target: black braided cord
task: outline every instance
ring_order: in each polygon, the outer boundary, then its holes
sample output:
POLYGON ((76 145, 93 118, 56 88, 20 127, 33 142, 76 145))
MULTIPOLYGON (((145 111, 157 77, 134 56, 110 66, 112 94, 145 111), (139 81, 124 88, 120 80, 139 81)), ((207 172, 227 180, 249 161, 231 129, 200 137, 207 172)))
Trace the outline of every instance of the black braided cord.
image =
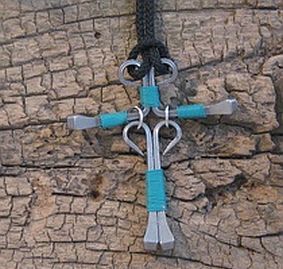
POLYGON ((143 78, 147 74, 153 66, 155 71, 155 76, 167 74, 169 73, 168 66, 161 63, 161 58, 170 58, 169 52, 167 47, 160 41, 155 38, 155 30, 154 25, 155 15, 156 9, 154 0, 136 0, 136 27, 138 43, 131 51, 129 55, 128 59, 137 59, 140 54, 143 60, 141 66, 138 68, 131 66, 128 67, 128 71, 132 78, 139 80, 143 78))

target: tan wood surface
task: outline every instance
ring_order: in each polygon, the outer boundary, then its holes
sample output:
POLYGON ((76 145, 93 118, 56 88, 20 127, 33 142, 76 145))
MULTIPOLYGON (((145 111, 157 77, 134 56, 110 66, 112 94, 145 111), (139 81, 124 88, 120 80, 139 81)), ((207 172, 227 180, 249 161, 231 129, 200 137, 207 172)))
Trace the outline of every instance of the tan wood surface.
MULTIPOLYGON (((156 23, 158 37, 166 43, 180 70, 177 83, 161 88, 164 103, 179 104, 188 102, 210 104, 232 96, 239 101, 239 109, 233 116, 213 117, 206 120, 181 122, 184 135, 177 147, 163 159, 167 179, 169 224, 176 238, 175 251, 150 254, 144 251, 142 242, 147 220, 144 173, 146 166, 144 159, 129 151, 121 137, 121 127, 106 131, 95 129, 82 132, 68 130, 65 123, 66 117, 74 113, 93 115, 104 112, 125 110, 138 104, 137 88, 124 87, 118 82, 117 70, 136 42, 134 19, 134 0, 0 0, 0 269, 114 268, 263 269, 283 269, 283 31, 282 0, 183 0, 159 1, 159 11, 156 23)), ((162 144, 168 142, 169 132, 162 132, 162 144)), ((142 135, 134 138, 144 144, 142 135)))

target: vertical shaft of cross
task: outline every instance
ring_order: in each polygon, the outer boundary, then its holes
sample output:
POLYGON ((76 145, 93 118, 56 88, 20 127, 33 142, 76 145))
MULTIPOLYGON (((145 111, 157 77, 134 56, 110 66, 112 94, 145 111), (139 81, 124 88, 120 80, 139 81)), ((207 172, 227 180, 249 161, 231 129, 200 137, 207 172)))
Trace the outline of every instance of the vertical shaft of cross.
MULTIPOLYGON (((167 223, 166 216, 167 201, 166 197, 165 174, 161 166, 159 140, 159 132, 161 128, 167 124, 167 122, 163 120, 156 125, 153 131, 153 136, 149 126, 145 123, 142 123, 141 126, 145 133, 147 149, 147 161, 148 169, 146 172, 146 189, 148 218, 148 222, 144 238, 144 246, 146 250, 157 250, 159 245, 164 250, 171 250, 174 246, 174 237, 167 223)), ((140 125, 139 121, 132 121, 123 129, 123 137, 126 143, 133 149, 141 155, 144 156, 143 152, 138 147, 129 137, 129 132, 132 127, 140 125)), ((169 119, 168 124, 174 127, 176 131, 175 137, 169 144, 166 149, 168 153, 168 148, 171 148, 177 144, 181 138, 181 129, 178 124, 170 120, 169 119)))

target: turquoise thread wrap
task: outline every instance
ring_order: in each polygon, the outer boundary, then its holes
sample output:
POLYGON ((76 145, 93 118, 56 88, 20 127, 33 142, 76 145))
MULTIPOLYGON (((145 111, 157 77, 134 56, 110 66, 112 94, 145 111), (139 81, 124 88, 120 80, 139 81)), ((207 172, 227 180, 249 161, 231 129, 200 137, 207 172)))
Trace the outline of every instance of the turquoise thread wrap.
POLYGON ((177 107, 177 112, 178 118, 185 119, 201 118, 205 118, 207 116, 205 106, 201 104, 195 104, 193 105, 185 105, 177 107))
POLYGON ((166 209, 166 202, 165 185, 164 181, 165 181, 164 173, 162 169, 158 169, 156 170, 148 170, 146 173, 147 198, 147 211, 150 212, 161 211, 165 211, 166 209))
POLYGON ((105 129, 107 128, 111 128, 119 126, 124 124, 127 123, 127 112, 118 112, 116 113, 112 113, 102 114, 100 117, 100 119, 101 127, 105 129))
POLYGON ((160 102, 159 89, 157 86, 143 86, 139 88, 141 103, 144 107, 148 108, 153 107, 158 107, 160 106, 160 102))

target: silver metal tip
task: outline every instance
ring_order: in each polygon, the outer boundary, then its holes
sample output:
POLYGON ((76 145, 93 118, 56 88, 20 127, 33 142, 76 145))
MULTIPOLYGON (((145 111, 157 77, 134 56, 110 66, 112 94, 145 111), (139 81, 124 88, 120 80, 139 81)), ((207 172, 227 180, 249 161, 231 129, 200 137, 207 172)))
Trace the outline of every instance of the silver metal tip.
POLYGON ((237 109, 238 105, 238 104, 237 100, 233 98, 234 99, 227 99, 218 103, 206 106, 206 110, 208 115, 230 115, 237 109))
POLYGON ((67 125, 69 129, 77 129, 75 130, 87 129, 95 127, 99 127, 100 124, 99 119, 98 117, 89 117, 81 115, 72 115, 67 117, 67 125))
POLYGON ((67 125, 69 129, 74 129, 75 121, 74 117, 73 116, 69 116, 68 118, 67 116, 67 125))
POLYGON ((159 231, 159 242, 162 249, 163 250, 170 250, 174 248, 174 237, 171 231, 167 222, 166 217, 165 211, 160 211, 162 212, 158 212, 159 231))

